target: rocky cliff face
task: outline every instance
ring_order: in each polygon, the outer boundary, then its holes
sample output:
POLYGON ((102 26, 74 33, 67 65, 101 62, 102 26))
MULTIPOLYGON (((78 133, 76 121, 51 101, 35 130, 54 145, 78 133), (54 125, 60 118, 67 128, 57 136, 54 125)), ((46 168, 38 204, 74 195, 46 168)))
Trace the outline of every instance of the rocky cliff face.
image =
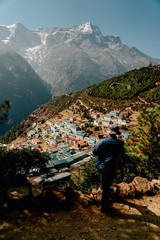
POLYGON ((52 95, 59 95, 63 93, 67 93, 82 89, 111 77, 135 68, 146 66, 151 62, 154 64, 160 63, 160 60, 147 56, 134 47, 129 47, 123 44, 118 36, 103 36, 100 30, 97 26, 93 26, 89 21, 87 23, 69 28, 44 28, 36 30, 29 30, 19 23, 9 26, 0 26, 0 45, 6 46, 12 48, 27 60, 38 74, 47 82, 51 84, 52 88, 52 95))

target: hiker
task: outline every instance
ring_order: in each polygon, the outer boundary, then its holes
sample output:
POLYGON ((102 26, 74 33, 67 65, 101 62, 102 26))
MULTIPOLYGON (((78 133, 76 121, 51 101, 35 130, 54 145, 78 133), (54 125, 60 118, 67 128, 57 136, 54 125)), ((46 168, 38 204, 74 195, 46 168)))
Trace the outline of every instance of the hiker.
POLYGON ((109 137, 99 136, 93 150, 93 154, 97 156, 96 167, 101 173, 102 175, 102 193, 101 206, 101 210, 102 212, 106 212, 110 210, 111 202, 109 198, 110 196, 110 188, 113 182, 116 172, 118 165, 120 153, 123 151, 124 143, 122 140, 117 139, 117 135, 120 135, 121 133, 118 126, 114 124, 110 124, 107 130, 107 132, 109 135, 109 137))

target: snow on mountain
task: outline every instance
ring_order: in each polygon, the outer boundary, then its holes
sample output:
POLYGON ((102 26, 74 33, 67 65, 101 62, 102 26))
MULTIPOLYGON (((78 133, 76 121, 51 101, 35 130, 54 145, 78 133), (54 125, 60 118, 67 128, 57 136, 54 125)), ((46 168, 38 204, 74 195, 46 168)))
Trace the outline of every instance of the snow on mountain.
POLYGON ((0 26, 0 52, 4 45, 13 49, 27 60, 38 74, 46 81, 52 85, 52 93, 55 95, 66 93, 88 87, 89 85, 94 84, 121 73, 136 68, 146 66, 151 62, 154 64, 160 63, 160 60, 147 56, 134 47, 129 47, 123 44, 119 36, 103 36, 99 28, 93 25, 89 22, 69 28, 43 28, 35 30, 30 30, 21 24, 19 23, 9 26, 0 26))

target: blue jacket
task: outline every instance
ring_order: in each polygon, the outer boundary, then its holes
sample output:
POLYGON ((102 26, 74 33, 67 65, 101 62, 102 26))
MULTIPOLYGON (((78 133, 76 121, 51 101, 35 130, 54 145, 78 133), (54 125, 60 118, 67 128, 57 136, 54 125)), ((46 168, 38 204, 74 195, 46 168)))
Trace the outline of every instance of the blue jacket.
POLYGON ((124 142, 116 138, 108 137, 107 138, 101 139, 96 143, 94 148, 93 150, 93 154, 97 156, 98 156, 96 163, 96 166, 102 173, 107 171, 110 170, 115 170, 117 167, 120 154, 123 150, 124 144, 124 142))

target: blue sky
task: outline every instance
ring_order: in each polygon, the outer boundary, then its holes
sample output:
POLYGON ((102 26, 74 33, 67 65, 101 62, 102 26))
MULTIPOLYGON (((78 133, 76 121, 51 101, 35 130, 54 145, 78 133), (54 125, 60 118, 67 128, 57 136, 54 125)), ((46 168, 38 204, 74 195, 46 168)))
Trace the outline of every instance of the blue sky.
POLYGON ((160 0, 0 0, 0 25, 11 25, 17 22, 24 24, 28 29, 35 29, 43 27, 70 27, 90 21, 93 25, 97 25, 101 30, 103 35, 119 35, 123 43, 129 46, 134 46, 148 55, 155 57, 160 58, 160 0))

